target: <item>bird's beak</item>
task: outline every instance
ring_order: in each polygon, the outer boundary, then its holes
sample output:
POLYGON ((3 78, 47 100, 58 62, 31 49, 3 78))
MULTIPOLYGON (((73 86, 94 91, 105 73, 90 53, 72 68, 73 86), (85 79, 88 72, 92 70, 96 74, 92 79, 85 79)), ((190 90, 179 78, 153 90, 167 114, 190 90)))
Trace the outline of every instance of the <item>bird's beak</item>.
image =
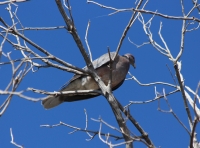
POLYGON ((131 64, 134 68, 135 70, 136 68, 136 64, 135 63, 131 63, 131 64))

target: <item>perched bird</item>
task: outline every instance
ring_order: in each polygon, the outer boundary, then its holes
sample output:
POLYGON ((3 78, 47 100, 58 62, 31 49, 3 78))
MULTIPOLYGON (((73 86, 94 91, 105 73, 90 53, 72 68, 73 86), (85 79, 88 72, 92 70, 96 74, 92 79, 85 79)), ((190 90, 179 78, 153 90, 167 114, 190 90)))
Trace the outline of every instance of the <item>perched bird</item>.
MULTIPOLYGON (((130 64, 135 68, 135 60, 134 56, 128 53, 122 56, 118 55, 117 56, 115 60, 112 64, 112 82, 111 86, 112 90, 115 90, 120 87, 123 83, 129 70, 130 64)), ((61 88, 60 92, 65 91, 88 90, 99 90, 99 88, 97 84, 94 79, 90 76, 75 74, 70 81, 61 88)), ((86 94, 82 95, 78 94, 73 94, 69 96, 61 95, 50 95, 45 98, 42 102, 44 108, 49 109, 54 107, 64 102, 69 102, 83 100, 95 97, 101 95, 98 93, 93 93, 91 94, 86 94)), ((108 53, 105 54, 100 57, 92 62, 95 69, 97 73, 103 82, 107 85, 109 80, 110 72, 110 57, 111 55, 112 60, 116 52, 111 52, 109 57, 108 53)), ((83 68, 83 69, 88 70, 87 66, 83 68)))

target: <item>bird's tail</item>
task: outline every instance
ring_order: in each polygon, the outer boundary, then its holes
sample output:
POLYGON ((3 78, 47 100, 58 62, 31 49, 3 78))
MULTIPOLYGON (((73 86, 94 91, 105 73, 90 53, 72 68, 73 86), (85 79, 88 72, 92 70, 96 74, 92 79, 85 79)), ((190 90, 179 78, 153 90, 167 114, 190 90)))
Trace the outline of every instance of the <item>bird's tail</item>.
POLYGON ((45 109, 49 109, 57 106, 61 104, 62 102, 63 104, 62 98, 61 100, 60 96, 56 96, 50 95, 46 97, 42 102, 42 104, 45 109))

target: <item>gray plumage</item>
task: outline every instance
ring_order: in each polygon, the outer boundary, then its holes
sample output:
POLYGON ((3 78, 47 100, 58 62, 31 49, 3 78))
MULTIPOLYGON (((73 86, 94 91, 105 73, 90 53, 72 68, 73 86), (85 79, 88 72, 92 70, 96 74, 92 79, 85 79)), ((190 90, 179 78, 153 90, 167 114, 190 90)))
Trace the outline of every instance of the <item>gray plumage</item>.
MULTIPOLYGON (((112 64, 113 71, 112 72, 112 90, 115 90, 120 87, 123 83, 125 79, 130 66, 130 63, 135 69, 135 58, 130 54, 126 54, 122 56, 118 55, 117 55, 116 59, 112 64)), ((99 90, 99 88, 94 79, 90 76, 81 75, 75 74, 70 81, 63 86, 60 91, 60 92, 65 91, 86 90, 99 90)), ((52 95, 47 96, 42 102, 44 108, 49 109, 58 105, 64 102, 69 102, 76 101, 93 98, 94 97, 99 96, 99 93, 93 93, 91 94, 81 95, 73 94, 69 96, 59 95, 56 96, 52 95)), ((110 58, 108 52, 92 62, 95 69, 97 73, 101 78, 103 82, 107 85, 109 80, 110 68, 109 70, 110 62, 110 58)), ((110 54, 112 59, 114 58, 115 52, 111 52, 110 54)), ((88 70, 87 66, 83 68, 83 69, 88 70)))

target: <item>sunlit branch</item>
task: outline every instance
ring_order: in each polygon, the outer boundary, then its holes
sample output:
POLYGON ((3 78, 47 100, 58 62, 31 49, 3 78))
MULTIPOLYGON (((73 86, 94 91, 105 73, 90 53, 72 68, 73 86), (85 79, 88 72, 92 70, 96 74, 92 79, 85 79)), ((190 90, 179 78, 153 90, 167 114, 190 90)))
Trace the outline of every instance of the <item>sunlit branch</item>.
MULTIPOLYGON (((96 134, 101 134, 103 136, 107 136, 107 134, 106 133, 102 133, 101 131, 101 133, 98 131, 87 130, 77 127, 70 125, 60 121, 60 123, 59 124, 51 125, 40 125, 40 127, 42 127, 53 128, 59 126, 63 126, 61 125, 74 129, 76 131, 80 131, 88 133, 86 132, 88 132, 95 135, 92 136, 98 135, 96 134)), ((123 137, 116 136, 112 134, 110 134, 110 137, 112 137, 116 139, 116 140, 123 139, 123 137)), ((74 133, 73 131, 72 133, 74 133)))
POLYGON ((14 136, 12 132, 12 128, 10 128, 10 130, 11 142, 10 140, 11 144, 12 144, 17 147, 19 148, 23 148, 23 146, 18 144, 14 141, 14 136))

